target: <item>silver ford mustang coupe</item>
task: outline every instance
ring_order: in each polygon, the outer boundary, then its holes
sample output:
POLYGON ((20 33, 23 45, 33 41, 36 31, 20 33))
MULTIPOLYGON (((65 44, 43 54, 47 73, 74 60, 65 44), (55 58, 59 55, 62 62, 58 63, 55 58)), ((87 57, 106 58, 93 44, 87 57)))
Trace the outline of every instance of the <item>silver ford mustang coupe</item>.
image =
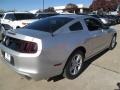
POLYGON ((115 30, 106 26, 105 26, 96 18, 90 16, 84 15, 58 15, 56 16, 48 17, 30 24, 22 28, 14 30, 10 30, 6 32, 5 36, 1 44, 0 45, 1 52, 4 59, 2 61, 6 64, 13 70, 17 72, 18 74, 31 78, 35 80, 48 79, 55 76, 63 74, 62 75, 65 77, 69 79, 74 79, 79 76, 83 69, 85 61, 96 55, 102 51, 107 48, 111 50, 116 46, 116 40, 117 34, 115 30))

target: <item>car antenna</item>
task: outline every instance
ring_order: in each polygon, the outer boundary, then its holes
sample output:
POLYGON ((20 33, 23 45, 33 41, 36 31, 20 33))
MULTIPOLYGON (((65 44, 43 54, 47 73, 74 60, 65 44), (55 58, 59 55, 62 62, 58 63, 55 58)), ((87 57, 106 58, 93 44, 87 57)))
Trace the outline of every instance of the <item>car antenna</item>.
POLYGON ((51 26, 49 26, 50 30, 50 33, 53 38, 54 36, 53 31, 51 26))

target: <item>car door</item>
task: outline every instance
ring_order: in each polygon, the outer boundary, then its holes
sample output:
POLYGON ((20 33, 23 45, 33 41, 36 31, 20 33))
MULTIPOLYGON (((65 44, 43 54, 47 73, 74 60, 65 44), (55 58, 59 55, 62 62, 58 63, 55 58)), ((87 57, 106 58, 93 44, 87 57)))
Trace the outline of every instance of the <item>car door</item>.
POLYGON ((106 44, 105 44, 107 40, 107 36, 105 35, 108 33, 104 32, 104 30, 102 28, 102 23, 98 20, 94 18, 86 18, 85 21, 86 25, 88 29, 89 34, 88 41, 87 40, 89 49, 89 54, 94 54, 99 51, 105 48, 106 44))
POLYGON ((15 19, 14 14, 6 14, 3 20, 3 23, 6 24, 11 25, 14 19, 15 19))

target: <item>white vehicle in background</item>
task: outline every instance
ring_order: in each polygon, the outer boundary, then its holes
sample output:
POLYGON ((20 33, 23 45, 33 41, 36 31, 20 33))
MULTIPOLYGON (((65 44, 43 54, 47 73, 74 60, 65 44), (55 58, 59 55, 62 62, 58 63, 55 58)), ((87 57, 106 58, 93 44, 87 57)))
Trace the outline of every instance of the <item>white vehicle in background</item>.
POLYGON ((39 19, 36 19, 35 15, 31 13, 27 12, 7 12, 3 14, 0 14, 0 19, 2 24, 6 24, 9 25, 14 29, 18 28, 23 27, 28 24, 38 20, 39 19))
POLYGON ((108 16, 104 15, 98 15, 92 14, 94 15, 90 15, 101 20, 104 25, 111 25, 111 21, 109 21, 108 16))

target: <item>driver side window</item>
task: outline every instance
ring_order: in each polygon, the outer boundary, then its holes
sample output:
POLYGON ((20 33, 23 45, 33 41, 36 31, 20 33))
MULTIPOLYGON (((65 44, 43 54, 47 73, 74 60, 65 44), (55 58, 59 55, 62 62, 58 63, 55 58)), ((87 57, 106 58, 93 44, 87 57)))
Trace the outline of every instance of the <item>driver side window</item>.
POLYGON ((89 31, 94 31, 102 29, 102 24, 99 20, 92 18, 89 18, 85 19, 85 22, 87 26, 89 31))

